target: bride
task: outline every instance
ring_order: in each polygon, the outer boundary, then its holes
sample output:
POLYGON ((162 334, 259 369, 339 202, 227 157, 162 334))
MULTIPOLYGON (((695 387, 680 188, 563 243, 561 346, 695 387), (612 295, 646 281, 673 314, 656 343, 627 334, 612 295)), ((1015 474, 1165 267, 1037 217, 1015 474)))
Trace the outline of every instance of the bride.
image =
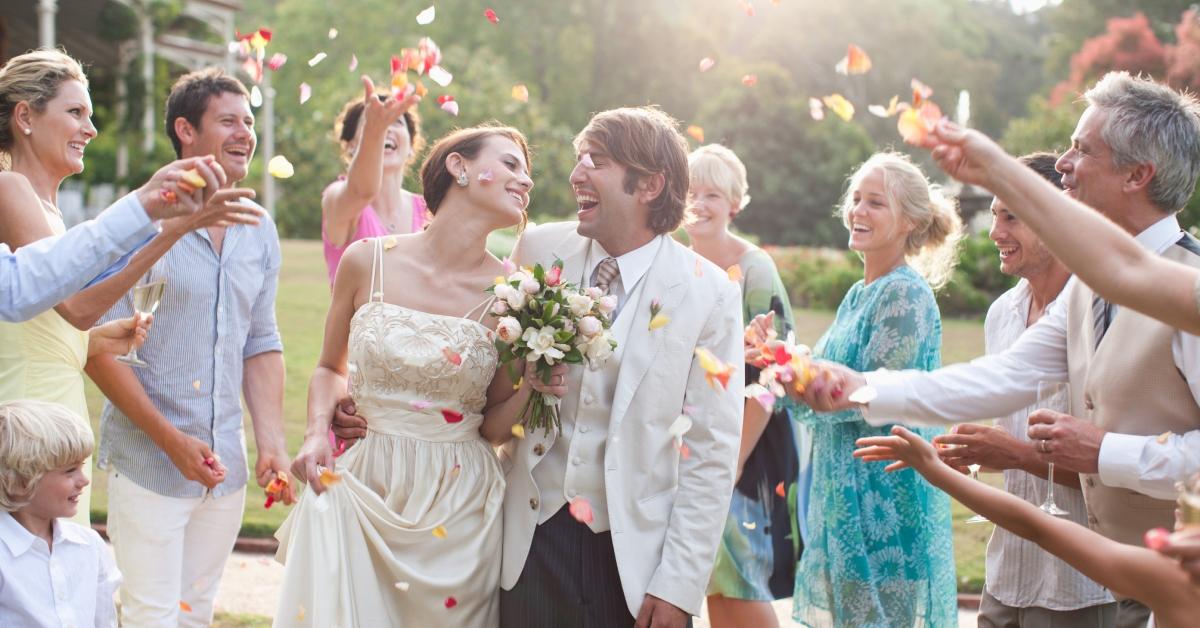
MULTIPOLYGON (((292 470, 310 488, 277 533, 285 572, 275 626, 495 626, 498 622, 498 590, 501 548, 501 506, 506 482, 486 435, 497 443, 505 439, 530 393, 532 376, 516 388, 497 363, 493 329, 483 321, 491 304, 484 291, 503 270, 501 262, 484 248, 489 232, 522 222, 532 186, 526 140, 516 129, 489 125, 455 131, 436 143, 420 172, 427 205, 436 217, 424 232, 356 242, 348 249, 337 271, 319 364, 310 382, 306 436, 292 470), (368 421, 368 436, 336 459, 327 434, 334 407, 348 388, 359 413, 368 421)), ((538 389, 560 395, 565 392, 560 374, 538 389)))

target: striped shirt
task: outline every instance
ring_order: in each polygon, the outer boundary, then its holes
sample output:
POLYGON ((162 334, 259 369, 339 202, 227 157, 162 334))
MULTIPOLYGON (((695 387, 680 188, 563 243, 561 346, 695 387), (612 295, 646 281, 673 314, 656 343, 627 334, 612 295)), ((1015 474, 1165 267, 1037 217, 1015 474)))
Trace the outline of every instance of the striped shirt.
MULTIPOLYGON (((985 587, 988 593, 1007 606, 1022 608, 1039 607, 1054 610, 1071 610, 1112 602, 1113 598, 1103 587, 1085 576, 1060 559, 1048 553, 1037 545, 997 526, 987 546, 985 587)), ((1016 286, 1000 296, 990 307, 985 320, 985 349, 987 354, 998 354, 1012 346, 1025 331, 1031 299, 1029 283, 1023 278, 1016 286)), ((1046 497, 1048 481, 1021 470, 1010 469, 1003 471, 1005 490, 1035 505, 1040 505, 1046 497)), ((1081 490, 1055 485, 1055 503, 1069 513, 1065 518, 1087 527, 1087 510, 1081 490)), ((1030 407, 998 419, 996 424, 1021 442, 1028 442, 1028 416, 1036 408, 1030 407)))
MULTIPOLYGON (((263 353, 283 350, 275 316, 275 301, 281 258, 276 226, 267 218, 259 226, 235 225, 227 228, 219 257, 204 229, 185 234, 155 266, 166 279, 166 287, 147 340, 137 354, 151 366, 133 370, 153 404, 177 429, 208 444, 228 469, 227 478, 210 493, 216 498, 239 491, 247 483, 248 473, 241 398, 244 360, 263 353)), ((123 413, 106 400, 101 420, 100 468, 114 468, 144 488, 169 497, 204 497, 205 486, 186 479, 159 447, 123 413)), ((105 315, 105 321, 132 315, 132 302, 128 294, 105 315)))

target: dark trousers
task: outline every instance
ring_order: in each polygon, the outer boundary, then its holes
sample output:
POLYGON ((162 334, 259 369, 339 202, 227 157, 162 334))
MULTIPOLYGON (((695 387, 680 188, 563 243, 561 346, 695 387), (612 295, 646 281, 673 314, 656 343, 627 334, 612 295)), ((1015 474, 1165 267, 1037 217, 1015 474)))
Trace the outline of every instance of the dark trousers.
POLYGON ((1147 625, 1150 614, 1150 609, 1136 600, 1128 599, 1118 601, 1118 607, 1116 619, 1116 624, 1117 628, 1143 628, 1147 625))
POLYGON ((553 517, 537 527, 521 576, 512 590, 500 592, 500 627, 505 628, 560 628, 567 627, 594 628, 631 627, 635 621, 626 604, 609 532, 595 533, 572 517, 565 505, 553 517))

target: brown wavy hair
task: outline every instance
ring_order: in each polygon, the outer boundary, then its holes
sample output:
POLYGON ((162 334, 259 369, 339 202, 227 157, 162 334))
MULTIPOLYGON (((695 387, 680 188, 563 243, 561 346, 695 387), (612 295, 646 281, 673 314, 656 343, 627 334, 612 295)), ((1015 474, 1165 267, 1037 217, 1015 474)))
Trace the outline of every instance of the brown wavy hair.
POLYGON ((420 174, 425 202, 430 212, 435 215, 447 192, 454 183, 454 177, 446 167, 447 157, 453 153, 458 153, 468 160, 476 159, 488 137, 499 136, 512 140, 521 150, 528 167, 532 168, 531 154, 525 136, 517 129, 493 121, 472 127, 454 130, 440 139, 433 145, 420 170, 420 174))
POLYGON ((625 192, 632 194, 642 178, 660 174, 664 175, 664 186, 662 192, 650 202, 650 213, 647 226, 657 234, 670 233, 679 227, 683 219, 689 185, 688 144, 678 129, 678 122, 656 106, 613 109, 596 114, 574 140, 576 151, 584 140, 604 149, 606 153, 627 170, 623 184, 625 192))

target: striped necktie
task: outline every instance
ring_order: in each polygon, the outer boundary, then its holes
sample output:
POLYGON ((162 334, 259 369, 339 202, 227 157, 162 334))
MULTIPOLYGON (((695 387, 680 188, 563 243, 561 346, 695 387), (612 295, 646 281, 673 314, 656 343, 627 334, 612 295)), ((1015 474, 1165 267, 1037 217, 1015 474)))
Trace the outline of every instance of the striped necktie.
POLYGON ((1097 349, 1111 322, 1112 306, 1098 294, 1094 294, 1092 305, 1094 324, 1094 328, 1095 348, 1097 349))
POLYGON ((595 273, 595 280, 594 285, 599 288, 606 294, 610 293, 611 284, 621 275, 617 261, 614 257, 607 257, 598 264, 595 273))

